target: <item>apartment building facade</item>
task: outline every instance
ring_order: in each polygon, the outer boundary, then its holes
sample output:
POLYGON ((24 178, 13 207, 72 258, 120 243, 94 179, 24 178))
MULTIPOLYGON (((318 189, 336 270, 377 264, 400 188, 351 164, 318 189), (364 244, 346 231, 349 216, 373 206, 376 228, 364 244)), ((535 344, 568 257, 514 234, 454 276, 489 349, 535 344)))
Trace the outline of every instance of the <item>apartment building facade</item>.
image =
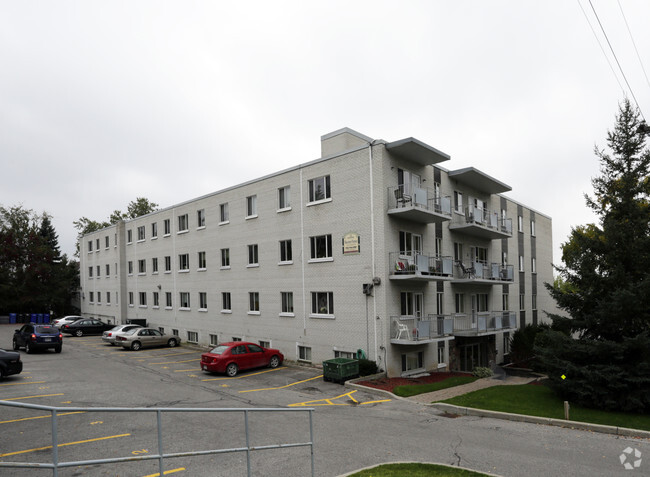
POLYGON ((450 156, 414 138, 391 142, 374 140, 347 127, 321 137, 321 158, 88 234, 81 239, 82 314, 119 324, 129 319, 146 319, 150 325, 178 334, 185 341, 207 346, 227 341, 248 340, 281 349, 289 360, 318 364, 333 357, 353 357, 360 348, 392 377, 434 370, 465 370, 501 362, 508 351, 508 339, 517 327, 542 321, 543 310, 552 311, 555 306, 543 284, 552 281, 551 218, 501 195, 511 187, 475 168, 445 169, 450 156))

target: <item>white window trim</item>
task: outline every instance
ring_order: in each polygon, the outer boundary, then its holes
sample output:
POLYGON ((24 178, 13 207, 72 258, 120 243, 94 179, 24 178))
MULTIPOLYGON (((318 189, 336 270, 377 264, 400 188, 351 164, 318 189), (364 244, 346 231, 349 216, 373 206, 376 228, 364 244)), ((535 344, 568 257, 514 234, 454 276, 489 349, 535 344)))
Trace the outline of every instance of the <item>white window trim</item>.
POLYGON ((253 214, 255 215, 250 215, 245 217, 245 220, 255 219, 258 218, 258 214, 253 214))
POLYGON ((331 314, 318 314, 310 313, 309 316, 310 318, 319 319, 331 319, 331 320, 335 319, 335 315, 331 314))
POLYGON ((198 230, 202 230, 206 229, 206 227, 204 224, 204 226, 200 226, 196 228, 197 232, 198 230))
POLYGON ((261 312, 259 311, 250 311, 250 310, 246 313, 249 315, 253 315, 257 316, 261 315, 261 312))
POLYGON ((185 229, 187 230, 182 230, 177 232, 177 235, 180 235, 189 233, 189 229, 185 229))
POLYGON ((179 307, 179 311, 191 311, 191 307, 179 307))
POLYGON ((229 224, 231 222, 228 220, 220 222, 217 224, 220 226, 229 224))
POLYGON ((289 260, 291 261, 282 261, 278 262, 279 267, 280 266, 287 265, 291 265, 293 264, 293 260, 289 260))
POLYGON ((281 317, 286 317, 293 318, 295 317, 295 313, 284 312, 280 312, 278 316, 281 317))
POLYGON ((245 267, 248 268, 258 268, 260 267, 259 263, 255 263, 253 264, 249 264, 245 267))
POLYGON ((292 207, 290 206, 280 209, 277 209, 276 213, 282 213, 287 212, 292 210, 292 207))
POLYGON ((331 198, 327 198, 314 201, 310 202, 307 203, 306 206, 309 207, 318 205, 326 203, 332 202, 332 198, 330 197, 331 198))
POLYGON ((310 259, 309 258, 308 263, 316 263, 329 262, 333 262, 335 258, 331 257, 326 257, 324 258, 320 258, 310 259))
POLYGON ((230 309, 222 309, 220 312, 223 314, 232 314, 232 310, 230 309))

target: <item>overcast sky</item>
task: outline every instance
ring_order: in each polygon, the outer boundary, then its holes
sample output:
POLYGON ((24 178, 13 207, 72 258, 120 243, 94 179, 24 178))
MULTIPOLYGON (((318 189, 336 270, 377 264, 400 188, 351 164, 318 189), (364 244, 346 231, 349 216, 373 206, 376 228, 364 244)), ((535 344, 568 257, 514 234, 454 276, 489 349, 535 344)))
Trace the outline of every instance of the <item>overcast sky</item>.
MULTIPOLYGON (((0 204, 6 207, 17 205, 52 215, 62 251, 73 256, 77 234, 71 222, 83 216, 100 221, 140 196, 166 207, 320 157, 320 136, 346 126, 373 138, 392 141, 412 136, 452 156, 445 168, 475 167, 513 187, 507 196, 553 218, 554 262, 561 262, 560 248, 573 226, 595 221, 583 198, 600 169, 593 146, 605 147, 606 130, 612 129, 619 102, 631 96, 587 0, 489 1, 186 1, 1 1, 0 5, 0 204), (608 56, 604 55, 589 24, 595 29, 608 56)), ((642 111, 650 120, 650 88, 625 23, 625 17, 646 70, 650 72, 650 3, 646 0, 591 0, 642 111)))

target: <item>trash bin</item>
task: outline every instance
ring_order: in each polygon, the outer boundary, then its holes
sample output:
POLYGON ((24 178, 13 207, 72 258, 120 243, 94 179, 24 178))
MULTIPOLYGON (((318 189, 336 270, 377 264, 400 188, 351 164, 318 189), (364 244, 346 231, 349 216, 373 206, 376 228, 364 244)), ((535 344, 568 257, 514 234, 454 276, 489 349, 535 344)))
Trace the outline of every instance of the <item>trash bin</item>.
POLYGON ((323 377, 325 381, 333 381, 342 384, 347 380, 359 377, 359 361, 354 359, 342 358, 334 358, 334 359, 323 361, 323 377))
POLYGON ((9 315, 9 319, 11 324, 16 324, 17 322, 17 314, 15 313, 10 313, 9 315))
POLYGON ((48 324, 50 323, 50 314, 48 313, 44 314, 43 315, 43 323, 48 324))
POLYGON ((33 323, 38 323, 38 318, 37 314, 33 313, 30 316, 30 322, 33 323))

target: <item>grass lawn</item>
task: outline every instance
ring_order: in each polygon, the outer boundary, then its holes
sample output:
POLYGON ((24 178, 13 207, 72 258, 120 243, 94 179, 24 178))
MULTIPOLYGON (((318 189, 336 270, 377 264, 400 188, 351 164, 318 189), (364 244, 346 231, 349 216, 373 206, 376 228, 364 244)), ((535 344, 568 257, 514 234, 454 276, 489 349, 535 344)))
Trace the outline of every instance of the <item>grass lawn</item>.
POLYGON ((407 463, 405 464, 385 464, 353 474, 351 477, 402 477, 406 476, 411 477, 477 477, 486 476, 486 474, 463 469, 453 468, 432 464, 407 463))
POLYGON ((423 384, 407 385, 398 386, 393 389, 393 393, 402 397, 408 397, 424 393, 432 392, 448 388, 473 382, 479 378, 468 376, 455 376, 444 380, 444 381, 423 384))
MULTIPOLYGON (((525 385, 509 385, 496 386, 476 391, 449 399, 442 402, 459 406, 519 414, 560 419, 564 419, 564 408, 563 401, 553 393, 551 389, 542 385, 523 384, 525 385)), ((650 431, 650 415, 615 412, 609 412, 587 408, 570 403, 570 420, 598 424, 623 427, 650 431)))

